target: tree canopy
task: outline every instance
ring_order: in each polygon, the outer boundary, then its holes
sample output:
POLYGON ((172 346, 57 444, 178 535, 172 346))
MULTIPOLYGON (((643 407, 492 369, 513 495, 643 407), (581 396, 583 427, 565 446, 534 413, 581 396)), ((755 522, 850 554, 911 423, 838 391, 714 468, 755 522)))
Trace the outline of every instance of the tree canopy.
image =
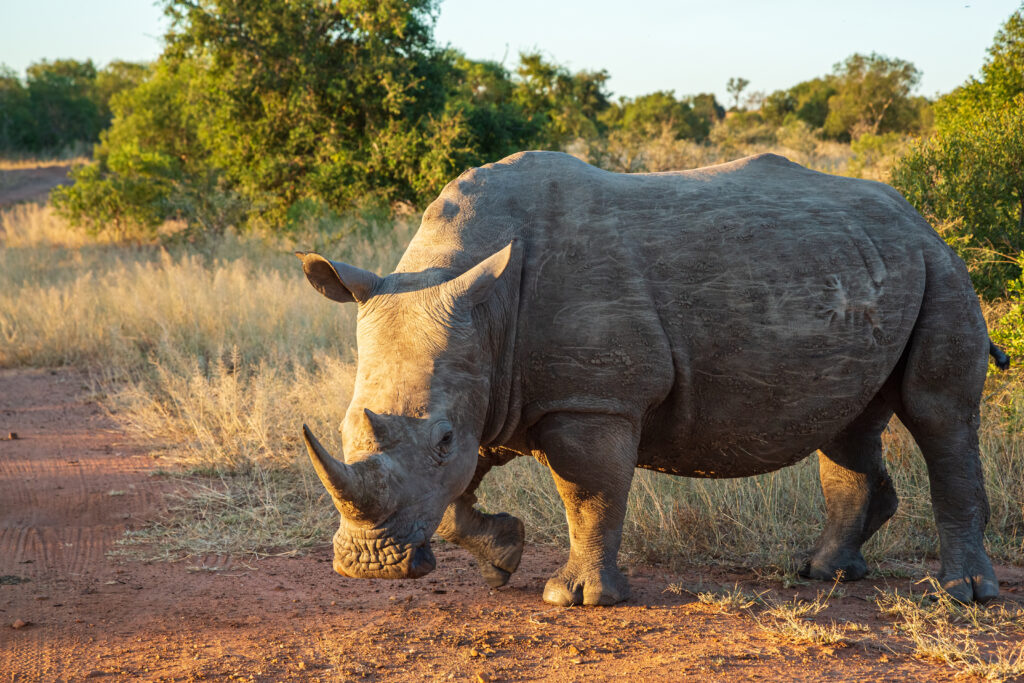
POLYGON ((93 143, 111 120, 110 99, 119 92, 137 85, 145 76, 148 67, 142 64, 116 61, 98 70, 91 60, 60 59, 52 61, 43 60, 29 65, 24 81, 8 68, 0 66, 0 152, 59 153, 62 149, 83 143, 93 143))
POLYGON ((369 202, 422 204, 462 170, 528 147, 558 148, 574 138, 597 135, 604 129, 599 115, 609 107, 605 71, 573 73, 537 54, 523 54, 514 74, 494 62, 475 62, 432 42, 433 0, 350 0, 334 3, 311 0, 236 2, 229 0, 165 0, 172 22, 165 49, 148 79, 137 88, 112 100, 113 122, 96 147, 95 164, 75 170, 75 185, 55 193, 55 203, 66 215, 95 229, 132 224, 152 228, 169 217, 181 217, 201 230, 221 230, 228 225, 263 224, 283 228, 297 214, 340 211, 369 202))
POLYGON ((972 267, 976 288, 990 296, 1000 295, 1007 281, 1019 272, 1014 260, 1024 247, 1024 11, 1024 7, 1012 15, 996 36, 979 79, 973 79, 935 104, 935 134, 918 142, 900 160, 893 171, 892 182, 922 213, 947 226, 949 237, 972 267))
POLYGON ((910 131, 919 115, 909 95, 920 79, 920 72, 912 63, 871 53, 871 55, 854 54, 835 66, 832 81, 835 92, 828 98, 828 113, 822 127, 826 135, 840 139, 854 139, 865 133, 878 134, 893 131, 910 131))

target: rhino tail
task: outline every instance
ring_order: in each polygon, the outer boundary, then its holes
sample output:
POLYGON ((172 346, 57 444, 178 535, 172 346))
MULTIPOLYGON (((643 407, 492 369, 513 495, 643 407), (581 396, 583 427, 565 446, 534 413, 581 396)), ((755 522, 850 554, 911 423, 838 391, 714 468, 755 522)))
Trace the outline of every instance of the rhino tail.
POLYGON ((993 358, 996 365, 999 369, 1005 371, 1010 367, 1011 361, 1010 357, 990 339, 989 342, 989 353, 993 358))

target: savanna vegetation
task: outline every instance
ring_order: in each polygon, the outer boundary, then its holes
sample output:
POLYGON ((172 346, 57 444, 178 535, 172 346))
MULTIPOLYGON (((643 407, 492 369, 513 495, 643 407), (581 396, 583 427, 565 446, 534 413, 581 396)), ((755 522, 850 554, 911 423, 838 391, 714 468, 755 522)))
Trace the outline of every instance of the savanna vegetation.
MULTIPOLYGON (((139 534, 149 554, 173 557, 209 552, 259 554, 301 551, 328 539, 336 520, 332 505, 307 464, 297 428, 304 420, 325 436, 340 422, 354 377, 354 311, 311 293, 290 251, 312 248, 381 273, 390 271, 417 225, 417 211, 462 170, 524 148, 562 149, 609 170, 636 172, 689 168, 771 150, 817 170, 892 182, 969 264, 994 336, 1018 360, 1024 352, 1024 5, 1000 28, 978 77, 934 102, 913 94, 921 72, 906 60, 875 54, 854 54, 827 73, 776 93, 748 93, 745 78, 730 79, 728 110, 710 94, 653 93, 633 98, 613 98, 606 72, 572 72, 541 54, 522 54, 514 66, 475 60, 433 42, 431 0, 261 3, 167 0, 172 24, 162 56, 150 65, 39 62, 22 78, 0 72, 0 150, 10 155, 45 153, 82 141, 96 141, 92 159, 74 169, 74 185, 54 191, 52 206, 24 205, 0 211, 0 367, 75 365, 91 370, 95 391, 119 422, 152 451, 156 468, 183 481, 179 501, 169 514, 139 534)), ((792 577, 792 559, 813 540, 823 520, 823 505, 814 457, 781 472, 740 480, 688 480, 637 471, 629 504, 624 552, 632 561, 742 563, 792 577)), ((987 542, 996 561, 1024 563, 1024 374, 1016 370, 992 376, 983 409, 982 454, 992 510, 987 542)), ((866 555, 889 572, 918 574, 937 548, 923 463, 910 437, 895 421, 885 435, 886 456, 902 501, 898 513, 869 544, 866 555)), ((565 543, 564 513, 550 478, 537 462, 522 460, 488 474, 480 505, 523 517, 532 541, 565 543)))

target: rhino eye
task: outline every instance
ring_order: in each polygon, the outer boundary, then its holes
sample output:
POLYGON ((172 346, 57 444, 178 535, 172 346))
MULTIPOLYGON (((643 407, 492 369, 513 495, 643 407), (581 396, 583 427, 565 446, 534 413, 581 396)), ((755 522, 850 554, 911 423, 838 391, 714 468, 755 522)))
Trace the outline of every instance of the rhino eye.
POLYGON ((446 458, 450 453, 454 444, 454 433, 451 424, 446 421, 442 421, 434 425, 432 432, 433 432, 434 452, 442 459, 446 458))

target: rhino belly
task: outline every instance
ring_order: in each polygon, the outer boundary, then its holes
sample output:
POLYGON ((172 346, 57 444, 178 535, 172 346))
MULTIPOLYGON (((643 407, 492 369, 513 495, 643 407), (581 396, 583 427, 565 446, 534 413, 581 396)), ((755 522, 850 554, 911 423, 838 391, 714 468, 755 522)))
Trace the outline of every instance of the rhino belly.
MULTIPOLYGON (((863 361, 855 371, 848 359, 837 364, 810 361, 802 364, 781 357, 757 371, 746 372, 734 367, 707 374, 695 386, 677 388, 647 422, 640 445, 639 466, 684 476, 721 478, 757 475, 791 465, 817 450, 855 419, 875 396, 898 363, 898 352, 863 361)), ((740 356, 741 363, 749 357, 740 356)))

